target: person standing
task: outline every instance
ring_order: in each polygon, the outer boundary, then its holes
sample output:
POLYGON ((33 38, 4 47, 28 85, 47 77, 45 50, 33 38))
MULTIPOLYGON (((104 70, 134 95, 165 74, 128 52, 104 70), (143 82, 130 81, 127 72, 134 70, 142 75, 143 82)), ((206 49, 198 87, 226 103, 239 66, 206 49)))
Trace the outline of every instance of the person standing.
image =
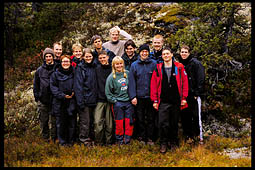
POLYGON ((117 56, 122 56, 124 53, 124 45, 126 41, 126 40, 131 39, 132 39, 132 36, 125 31, 120 29, 118 26, 116 26, 110 29, 110 31, 109 36, 110 34, 110 41, 108 41, 104 43, 103 42, 103 47, 105 47, 105 48, 110 50, 111 51, 117 56), (121 35, 123 36, 127 39, 125 40, 119 40, 119 36, 121 35))
POLYGON ((93 57, 92 52, 90 48, 86 48, 84 51, 85 54, 84 57, 81 61, 76 68, 74 80, 74 90, 78 108, 79 118, 79 123, 80 127, 79 134, 79 140, 86 146, 90 146, 92 143, 94 139, 93 116, 95 108, 97 101, 97 90, 96 69, 96 65, 93 61, 93 57))
POLYGON ((53 113, 56 117, 57 133, 60 146, 73 145, 75 138, 75 130, 77 118, 76 115, 76 100, 74 94, 73 86, 74 82, 74 70, 72 66, 71 65, 71 60, 69 55, 62 55, 60 59, 60 63, 61 63, 60 67, 51 75, 50 80, 50 88, 53 95, 53 100, 52 104, 53 109, 53 113))
POLYGON ((184 68, 183 64, 180 63, 173 60, 173 53, 170 48, 165 47, 162 52, 163 63, 158 63, 156 68, 153 72, 151 80, 151 90, 150 97, 153 102, 153 107, 158 111, 159 117, 159 126, 160 148, 160 152, 164 154, 167 150, 167 143, 170 148, 173 148, 179 145, 178 132, 179 110, 183 109, 188 107, 186 99, 188 95, 188 78, 184 68))
POLYGON ((183 128, 184 139, 186 140, 190 138, 190 139, 195 140, 199 139, 201 144, 203 143, 203 133, 201 117, 201 98, 203 95, 204 91, 205 75, 205 71, 203 66, 200 61, 197 60, 194 56, 190 54, 190 50, 189 46, 185 45, 182 45, 181 48, 179 61, 183 64, 188 75, 189 85, 189 94, 187 98, 187 100, 189 107, 181 111, 181 120, 183 128))
POLYGON ((153 70, 156 68, 156 61, 152 60, 149 56, 150 48, 149 50, 149 45, 145 44, 144 44, 139 47, 139 52, 140 56, 138 58, 131 66, 129 74, 129 79, 128 90, 129 96, 133 105, 136 106, 137 112, 138 135, 138 139, 141 143, 145 144, 147 141, 147 144, 152 145, 154 144, 153 137, 154 132, 155 128, 155 119, 154 108, 152 107, 152 103, 150 99, 150 83, 153 70))
POLYGON ((138 54, 136 52, 136 46, 133 40, 129 39, 131 40, 127 40, 124 45, 124 47, 125 53, 121 56, 124 61, 125 67, 126 70, 130 70, 131 64, 137 60, 138 58, 138 54))
POLYGON ((98 92, 97 103, 94 114, 94 124, 95 142, 100 145, 104 144, 108 145, 113 143, 113 116, 111 110, 111 105, 107 100, 105 93, 105 86, 107 77, 111 74, 112 70, 112 68, 110 64, 109 63, 109 56, 108 56, 106 51, 102 50, 99 54, 98 59, 100 63, 97 67, 96 70, 97 84, 98 92))
POLYGON ((127 90, 128 88, 128 75, 129 71, 125 70, 124 61, 120 56, 115 56, 112 62, 112 72, 108 77, 106 81, 105 89, 105 93, 108 101, 113 104, 114 117, 115 121, 115 135, 117 144, 129 144, 133 133, 133 120, 134 108, 130 101, 127 90))
POLYGON ((43 53, 43 64, 36 70, 33 82, 33 91, 34 97, 38 107, 39 117, 41 132, 43 139, 48 140, 51 138, 55 143, 56 137, 57 139, 56 132, 56 122, 55 118, 52 114, 52 94, 50 90, 50 77, 54 70, 55 63, 54 62, 54 55, 55 57, 53 50, 49 48, 46 48, 43 53), (49 129, 49 120, 51 125, 51 129, 49 129))

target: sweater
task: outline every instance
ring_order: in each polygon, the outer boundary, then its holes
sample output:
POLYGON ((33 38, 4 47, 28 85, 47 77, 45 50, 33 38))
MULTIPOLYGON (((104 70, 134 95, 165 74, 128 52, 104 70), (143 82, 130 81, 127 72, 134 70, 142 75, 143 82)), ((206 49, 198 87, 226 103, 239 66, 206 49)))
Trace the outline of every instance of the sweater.
POLYGON ((116 77, 114 80, 113 76, 113 73, 111 73, 108 77, 106 81, 105 92, 107 99, 110 103, 115 103, 118 101, 129 101, 128 90, 127 92, 128 86, 128 73, 129 73, 126 69, 127 78, 124 78, 124 73, 120 72, 122 73, 117 72, 115 73, 116 77))

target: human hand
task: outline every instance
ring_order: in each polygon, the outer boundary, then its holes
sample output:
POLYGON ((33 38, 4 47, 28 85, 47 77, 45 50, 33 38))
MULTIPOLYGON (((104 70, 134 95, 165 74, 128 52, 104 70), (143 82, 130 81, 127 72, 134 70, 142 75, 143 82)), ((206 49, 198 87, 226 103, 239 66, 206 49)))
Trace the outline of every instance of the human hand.
POLYGON ((158 110, 158 103, 153 103, 153 107, 157 110, 158 110))
POLYGON ((182 107, 183 106, 188 102, 186 100, 182 100, 181 103, 182 107))
POLYGON ((137 104, 137 98, 133 98, 131 102, 132 104, 136 106, 137 104))

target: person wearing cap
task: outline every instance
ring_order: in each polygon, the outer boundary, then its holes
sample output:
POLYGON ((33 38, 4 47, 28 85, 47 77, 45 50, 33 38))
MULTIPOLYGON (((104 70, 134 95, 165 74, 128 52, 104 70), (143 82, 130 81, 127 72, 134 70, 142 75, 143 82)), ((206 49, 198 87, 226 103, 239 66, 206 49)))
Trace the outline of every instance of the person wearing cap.
POLYGON ((62 55, 60 59, 61 65, 55 72, 53 72, 50 78, 50 89, 53 95, 52 107, 52 111, 53 113, 56 117, 56 122, 57 132, 59 143, 61 146, 72 145, 74 145, 73 144, 75 140, 75 133, 77 117, 76 112, 76 100, 74 95, 74 91, 73 87, 74 83, 74 69, 71 65, 71 60, 69 55, 62 55))
POLYGON ((46 48, 43 52, 43 64, 36 70, 33 82, 33 92, 35 100, 37 103, 38 110, 39 114, 39 119, 42 137, 49 142, 50 138, 54 141, 56 140, 56 122, 55 117, 51 115, 52 107, 52 94, 50 90, 50 77, 51 75, 54 71, 54 65, 55 67, 54 59, 55 55, 53 50, 49 48, 46 48), (51 129, 49 129, 49 120, 51 124, 51 129))
POLYGON ((167 150, 167 146, 172 149, 173 149, 179 145, 178 132, 178 126, 180 110, 188 107, 186 99, 188 95, 188 77, 185 71, 183 64, 175 61, 173 57, 173 52, 169 47, 165 47, 162 51, 162 57, 164 61, 163 63, 158 63, 156 68, 153 72, 151 80, 150 92, 150 96, 153 103, 153 107, 158 111, 159 126, 160 150, 161 153, 165 153, 167 150))
POLYGON ((187 100, 189 107, 181 111, 181 119, 183 130, 184 138, 187 142, 190 138, 191 140, 189 141, 197 142, 199 139, 199 143, 202 144, 203 142, 203 133, 201 117, 201 98, 204 94, 205 76, 205 71, 204 67, 200 61, 191 54, 190 53, 190 47, 186 45, 182 45, 180 49, 180 56, 179 60, 184 66, 188 76, 189 84, 189 93, 187 99, 187 100))
POLYGON ((136 106, 137 112, 138 135, 138 139, 141 143, 145 144, 145 142, 150 145, 154 145, 153 137, 155 126, 155 117, 154 110, 152 106, 152 102, 150 99, 150 82, 153 70, 156 68, 156 61, 155 61, 150 58, 149 57, 150 49, 148 44, 144 44, 139 47, 139 54, 140 56, 138 58, 131 66, 129 74, 129 81, 128 88, 129 98, 130 98, 133 105, 136 106))
POLYGON ((95 48, 93 52, 92 51, 93 58, 93 62, 97 64, 98 65, 100 65, 100 63, 98 59, 98 55, 102 50, 106 51, 108 56, 109 56, 109 63, 110 65, 112 60, 115 56, 115 54, 113 52, 106 48, 102 46, 103 40, 102 42, 102 37, 98 35, 94 35, 91 40, 91 42, 94 48, 95 48))
POLYGON ((110 29, 109 33, 110 39, 110 41, 105 42, 104 44, 103 42, 103 47, 104 47, 110 50, 117 56, 122 56, 124 53, 124 46, 125 42, 129 39, 132 39, 132 36, 125 31, 121 29, 118 26, 114 26, 114 27, 110 29), (126 40, 119 40, 120 35, 121 35, 126 38, 124 39, 126 40))

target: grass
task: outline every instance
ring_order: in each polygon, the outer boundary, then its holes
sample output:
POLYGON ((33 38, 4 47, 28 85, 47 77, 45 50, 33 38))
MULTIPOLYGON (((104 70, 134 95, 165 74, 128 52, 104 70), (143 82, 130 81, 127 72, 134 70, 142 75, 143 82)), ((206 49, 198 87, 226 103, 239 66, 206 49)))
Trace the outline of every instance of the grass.
POLYGON ((106 146, 97 146, 87 147, 83 145, 77 144, 71 147, 62 147, 57 144, 50 142, 43 141, 36 133, 30 133, 30 132, 22 137, 7 137, 4 141, 4 166, 7 167, 251 167, 251 158, 247 158, 231 159, 227 156, 223 154, 219 154, 226 148, 251 147, 251 138, 235 139, 227 138, 216 136, 211 136, 206 139, 204 145, 192 145, 185 143, 182 141, 179 148, 173 151, 169 151, 165 154, 159 154, 159 145, 151 146, 140 144, 137 140, 133 140, 130 145, 124 145, 120 146, 116 145, 106 146))

